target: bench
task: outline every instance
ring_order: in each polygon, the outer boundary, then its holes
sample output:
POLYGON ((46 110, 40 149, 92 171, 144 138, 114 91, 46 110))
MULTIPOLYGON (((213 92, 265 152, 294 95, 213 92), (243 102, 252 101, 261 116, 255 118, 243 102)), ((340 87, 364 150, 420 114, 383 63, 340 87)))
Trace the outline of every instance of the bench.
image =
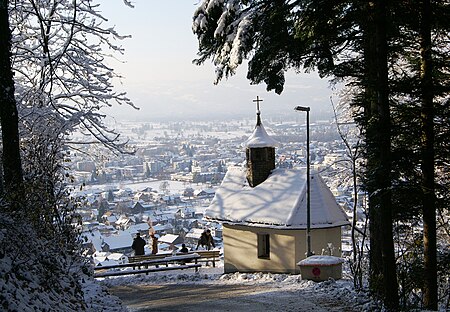
POLYGON ((196 262, 201 256, 196 253, 192 254, 183 254, 172 256, 167 254, 162 257, 157 257, 156 259, 144 260, 140 262, 136 262, 128 263, 106 266, 100 266, 94 267, 94 271, 104 271, 99 273, 94 273, 94 277, 121 276, 119 275, 139 274, 143 273, 147 274, 151 272, 185 269, 195 268, 196 273, 201 265, 196 262), (133 270, 117 271, 108 271, 114 269, 127 268, 132 266, 133 270), (186 264, 186 262, 191 262, 194 261, 194 263, 190 264, 186 264), (159 267, 159 265, 165 265, 165 267, 159 267), (174 265, 169 267, 169 264, 174 264, 174 265), (151 268, 148 266, 155 266, 151 268), (141 269, 142 266, 145 269, 141 269))
MULTIPOLYGON (((197 262, 206 262, 207 265, 210 260, 215 268, 215 262, 220 260, 220 250, 196 250, 194 251, 190 251, 186 253, 176 253, 175 256, 190 255, 198 254, 200 257, 197 262)), ((140 263, 146 261, 162 259, 172 254, 152 254, 150 255, 146 255, 132 256, 128 257, 129 263, 140 263)))
POLYGON ((195 251, 191 251, 187 253, 190 254, 196 253, 200 255, 200 259, 197 261, 202 262, 206 262, 207 265, 210 260, 215 268, 216 261, 219 261, 220 259, 220 251, 218 250, 197 250, 195 251))
POLYGON ((148 255, 130 256, 128 258, 128 262, 131 263, 141 262, 146 261, 158 259, 162 259, 164 258, 173 255, 170 253, 166 254, 152 254, 148 255))
POLYGON ((174 270, 180 270, 194 268, 196 269, 196 272, 200 266, 201 268, 201 264, 187 264, 185 265, 180 265, 168 267, 164 267, 156 268, 157 267, 136 270, 114 271, 108 271, 104 272, 94 273, 94 278, 98 278, 114 276, 118 276, 136 274, 147 274, 152 272, 156 272, 174 270))

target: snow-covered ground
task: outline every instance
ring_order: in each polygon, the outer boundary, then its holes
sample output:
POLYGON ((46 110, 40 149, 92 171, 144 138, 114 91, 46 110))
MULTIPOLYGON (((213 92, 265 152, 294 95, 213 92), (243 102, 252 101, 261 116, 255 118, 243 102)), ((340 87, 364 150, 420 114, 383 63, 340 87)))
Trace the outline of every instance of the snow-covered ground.
MULTIPOLYGON (((160 311, 256 311, 306 311, 310 312, 351 311, 383 311, 379 303, 371 299, 366 292, 356 292, 353 288, 352 282, 344 270, 344 278, 336 281, 330 280, 318 283, 301 279, 300 275, 262 273, 237 273, 223 274, 223 266, 215 267, 201 267, 198 273, 190 270, 184 271, 158 272, 147 275, 131 275, 119 277, 113 277, 95 280, 91 277, 84 276, 81 285, 84 296, 85 310, 92 312, 160 311), (209 288, 215 296, 214 300, 194 300, 192 296, 201 297, 200 291, 208 293, 209 288), (180 302, 176 310, 154 308, 158 304, 173 305, 176 301, 180 302), (125 293, 115 290, 126 290, 126 296, 122 296, 125 293), (144 309, 135 308, 141 303, 144 309), (120 294, 121 299, 111 293, 120 294), (244 310, 236 308, 245 306, 244 310), (179 290, 183 290, 180 296, 179 290)), ((0 311, 74 311, 74 300, 79 300, 72 293, 68 284, 64 295, 42 289, 30 274, 26 280, 10 273, 9 284, 4 278, 0 279, 0 311)), ((4 264, 1 268, 7 268, 4 264)), ((446 311, 443 307, 440 311, 446 311)))
POLYGON ((121 300, 116 296, 112 295, 108 292, 107 287, 103 285, 97 281, 93 279, 85 279, 81 284, 84 295, 84 299, 86 303, 88 311, 97 312, 125 312, 129 310, 123 306, 121 300))
MULTIPOLYGON (((370 299, 366 293, 354 291, 352 282, 348 277, 337 281, 331 280, 318 283, 312 281, 302 280, 300 275, 261 273, 237 273, 223 274, 223 267, 210 268, 202 267, 199 272, 187 271, 155 272, 150 275, 132 275, 99 280, 100 284, 110 289, 125 287, 136 289, 140 287, 144 290, 147 286, 158 285, 175 285, 180 288, 184 285, 193 289, 201 287, 221 288, 233 289, 233 287, 248 287, 253 303, 262 306, 270 303, 271 310, 282 311, 287 311, 298 305, 297 311, 325 311, 323 303, 334 308, 329 311, 381 311, 379 304, 370 299), (308 303, 298 304, 299 297, 308 299, 308 303)), ((130 311, 140 311, 135 307, 136 302, 130 307, 130 311)), ((230 300, 230 306, 233 301, 240 300, 233 296, 230 300)), ((220 302, 226 306, 222 298, 220 302)))

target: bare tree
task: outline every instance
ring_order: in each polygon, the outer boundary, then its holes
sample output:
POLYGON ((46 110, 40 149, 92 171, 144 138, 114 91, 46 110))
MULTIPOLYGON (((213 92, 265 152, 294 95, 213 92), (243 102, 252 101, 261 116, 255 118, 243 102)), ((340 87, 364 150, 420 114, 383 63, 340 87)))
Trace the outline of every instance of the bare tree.
POLYGON ((337 130, 345 147, 345 152, 346 159, 343 160, 350 166, 346 166, 347 172, 350 171, 352 183, 353 202, 352 207, 352 221, 351 228, 352 250, 351 270, 353 275, 354 284, 355 288, 360 289, 363 287, 363 267, 364 247, 366 238, 367 222, 367 214, 364 225, 361 230, 357 225, 358 218, 358 208, 360 208, 359 200, 360 188, 359 177, 361 168, 360 164, 362 156, 361 150, 362 138, 359 133, 353 133, 349 130, 345 131, 342 127, 349 125, 353 126, 353 130, 358 130, 352 118, 353 113, 350 106, 346 105, 345 94, 341 99, 341 105, 336 106, 333 101, 332 97, 329 98, 333 109, 337 130), (349 139, 350 134, 355 140, 349 139), (341 113, 338 117, 338 109, 341 113), (359 233, 360 239, 357 238, 359 233))
POLYGON ((39 0, 28 0, 10 4, 10 16, 13 38, 12 47, 13 61, 12 66, 14 71, 17 90, 16 94, 21 120, 24 125, 25 134, 39 132, 39 127, 54 127, 55 135, 64 134, 61 138, 68 144, 80 143, 68 140, 70 134, 78 130, 84 135, 83 143, 100 142, 108 147, 122 152, 126 151, 126 142, 120 141, 119 134, 105 126, 103 108, 116 104, 134 106, 124 92, 114 92, 113 80, 123 78, 107 65, 107 61, 123 53, 123 49, 119 44, 125 37, 118 34, 115 29, 103 26, 107 20, 100 12, 99 5, 90 0, 39 0))

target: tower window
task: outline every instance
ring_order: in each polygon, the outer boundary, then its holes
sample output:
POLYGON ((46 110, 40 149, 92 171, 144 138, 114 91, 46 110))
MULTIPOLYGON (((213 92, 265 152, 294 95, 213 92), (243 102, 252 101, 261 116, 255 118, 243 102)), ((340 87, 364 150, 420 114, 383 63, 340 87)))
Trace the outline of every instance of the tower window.
POLYGON ((258 258, 263 259, 270 259, 270 235, 268 234, 259 234, 258 232, 257 237, 258 257, 258 258))

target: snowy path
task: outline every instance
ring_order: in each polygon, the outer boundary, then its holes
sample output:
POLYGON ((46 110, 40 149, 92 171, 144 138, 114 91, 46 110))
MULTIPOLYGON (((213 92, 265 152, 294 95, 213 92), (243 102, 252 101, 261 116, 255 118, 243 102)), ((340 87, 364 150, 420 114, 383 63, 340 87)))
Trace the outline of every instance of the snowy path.
POLYGON ((279 311, 301 312, 360 311, 380 311, 377 303, 369 299, 366 293, 357 293, 353 289, 351 280, 347 279, 317 283, 300 279, 300 275, 261 273, 237 273, 223 274, 223 267, 201 268, 199 272, 158 272, 148 275, 133 275, 101 279, 100 283, 113 295, 118 297, 131 312, 160 311, 172 312, 183 311, 248 311, 252 312, 279 311))
MULTIPOLYGON (((354 303, 340 302, 325 293, 317 294, 310 290, 302 289, 297 290, 280 287, 251 285, 183 284, 117 286, 109 289, 111 293, 120 298, 125 306, 131 311, 137 311, 141 312, 150 311, 245 311, 253 312, 272 311, 355 311, 354 303)), ((361 307, 357 310, 361 311, 361 307)))

